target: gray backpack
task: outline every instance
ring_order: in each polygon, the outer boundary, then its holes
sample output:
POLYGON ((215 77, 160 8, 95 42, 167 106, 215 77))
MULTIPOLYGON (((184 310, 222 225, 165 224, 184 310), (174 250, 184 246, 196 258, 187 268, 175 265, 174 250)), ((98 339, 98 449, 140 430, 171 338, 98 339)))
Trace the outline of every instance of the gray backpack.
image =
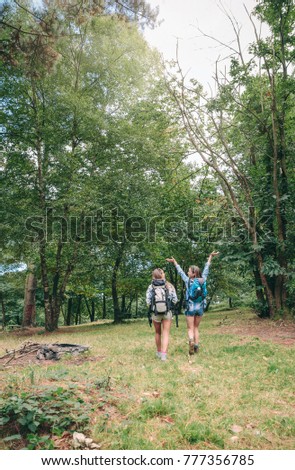
POLYGON ((166 288, 166 284, 164 280, 153 280, 152 285, 152 309, 155 315, 159 314, 163 314, 167 313, 169 309, 168 300, 168 289, 166 288))

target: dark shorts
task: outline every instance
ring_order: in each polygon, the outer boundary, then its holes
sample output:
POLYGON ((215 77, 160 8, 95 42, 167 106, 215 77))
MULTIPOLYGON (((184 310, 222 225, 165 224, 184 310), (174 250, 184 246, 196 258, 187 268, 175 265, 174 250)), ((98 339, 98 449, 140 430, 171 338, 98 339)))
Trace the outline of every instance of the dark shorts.
POLYGON ((197 316, 203 316, 205 306, 206 306, 204 301, 196 303, 190 300, 186 302, 185 315, 186 316, 194 317, 197 316))
POLYGON ((193 317, 198 316, 200 317, 204 315, 204 310, 202 309, 203 310, 194 311, 196 312, 189 311, 185 311, 185 316, 193 317))

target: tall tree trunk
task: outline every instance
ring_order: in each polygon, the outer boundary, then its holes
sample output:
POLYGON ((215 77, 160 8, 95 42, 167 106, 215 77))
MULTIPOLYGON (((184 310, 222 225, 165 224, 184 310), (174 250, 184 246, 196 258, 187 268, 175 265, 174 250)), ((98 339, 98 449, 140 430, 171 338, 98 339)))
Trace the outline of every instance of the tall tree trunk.
MULTIPOLYGON (((32 102, 32 107, 34 111, 36 134, 35 147, 37 159, 37 186, 39 199, 39 203, 44 219, 46 219, 46 196, 44 176, 44 156, 42 150, 42 126, 43 120, 39 108, 39 102, 35 79, 32 73, 31 78, 32 102)), ((43 232, 39 232, 39 250, 41 270, 41 279, 44 297, 45 321, 45 329, 48 331, 53 331, 52 312, 52 307, 49 289, 49 285, 46 252, 46 234, 43 232)))
MULTIPOLYGON (((90 310, 89 304, 87 299, 85 295, 84 294, 84 298, 86 306, 89 316, 91 322, 95 321, 94 320, 93 310, 92 309, 90 310)), ((93 307, 93 304, 90 305, 93 307)))
POLYGON ((255 291, 257 300, 262 304, 266 303, 265 302, 265 298, 263 292, 263 287, 261 283, 261 279, 259 273, 257 269, 254 269, 253 272, 255 284, 255 291))
MULTIPOLYGON (((283 30, 281 28, 281 48, 283 68, 284 85, 285 93, 282 100, 282 110, 279 112, 277 100, 278 98, 275 76, 275 67, 274 62, 272 71, 268 70, 269 78, 271 88, 272 104, 271 109, 273 142, 273 153, 272 157, 273 167, 273 189, 275 200, 275 209, 274 234, 277 230, 278 243, 276 245, 276 250, 277 260, 284 273, 287 271, 288 263, 286 257, 285 249, 287 228, 287 221, 285 216, 284 203, 281 198, 288 196, 288 187, 286 161, 285 121, 285 117, 287 98, 289 93, 286 81, 287 77, 287 68, 285 58, 285 54, 283 30)), ((286 313, 285 307, 286 293, 286 278, 285 274, 281 274, 276 277, 275 281, 274 296, 276 314, 286 313)), ((273 56, 275 59, 275 51, 273 51, 273 56)))
POLYGON ((126 305, 126 301, 125 300, 124 317, 127 318, 131 318, 132 314, 131 316, 131 311, 133 300, 134 300, 132 295, 129 296, 129 301, 128 305, 126 305))
POLYGON ((117 288, 117 268, 114 268, 113 272, 112 281, 112 296, 113 300, 114 318, 114 322, 116 323, 120 323, 121 321, 121 311, 119 303, 117 288))
POLYGON ((121 298, 121 315, 123 319, 126 313, 126 296, 124 293, 121 298))
POLYGON ((50 317, 47 319, 49 320, 45 327, 47 331, 53 331, 58 328, 58 320, 59 320, 61 304, 63 300, 67 284, 71 274, 73 272, 78 250, 78 244, 76 241, 74 247, 74 251, 69 261, 64 274, 61 277, 61 260, 62 244, 60 241, 57 248, 56 261, 56 269, 53 280, 53 286, 52 295, 49 296, 50 308, 50 317))
POLYGON ((55 329, 54 327, 52 311, 52 306, 49 289, 49 284, 47 270, 47 266, 45 250, 45 239, 40 240, 40 254, 41 274, 41 278, 42 282, 44 299, 45 319, 45 327, 46 331, 52 331, 55 329))
POLYGON ((37 280, 35 275, 33 271, 35 266, 29 266, 30 271, 26 278, 25 284, 24 305, 22 325, 24 327, 31 327, 35 325, 36 319, 36 301, 35 297, 37 285, 37 280))
POLYGON ((91 322, 94 322, 95 320, 95 303, 93 298, 91 301, 91 322))
POLYGON ((117 282, 118 270, 122 260, 123 252, 124 248, 123 244, 122 244, 117 255, 113 269, 112 280, 112 296, 113 300, 114 316, 114 323, 119 323, 123 320, 121 316, 122 314, 119 303, 117 287, 117 282))
POLYGON ((285 316, 287 312, 286 303, 286 297, 287 297, 286 293, 285 280, 286 282, 285 276, 281 275, 277 275, 275 279, 274 297, 277 313, 281 313, 285 316))
POLYGON ((134 298, 131 294, 130 296, 130 300, 128 305, 126 309, 126 312, 131 315, 132 304, 134 299, 134 298))
POLYGON ((72 306, 73 300, 71 296, 68 300, 67 314, 66 319, 66 325, 69 326, 71 325, 72 310, 72 306))
POLYGON ((211 297, 206 303, 205 312, 207 312, 209 310, 211 302, 211 297))
MULTIPOLYGON (((39 238, 39 249, 41 269, 41 278, 44 295, 45 323, 45 329, 48 331, 53 331, 58 328, 58 322, 60 313, 60 309, 68 279, 73 270, 77 251, 77 242, 75 242, 74 253, 68 264, 63 280, 61 280, 61 255, 63 247, 61 238, 57 246, 55 271, 53 279, 52 294, 50 291, 50 287, 48 275, 48 262, 46 250, 46 233, 40 233, 39 238)), ((32 105, 35 115, 35 123, 36 133, 35 148, 37 159, 37 186, 39 198, 39 205, 45 221, 47 217, 46 180, 46 173, 48 165, 48 160, 44 146, 44 102, 40 103, 38 96, 38 91, 33 73, 31 77, 32 105)), ((72 152, 73 154, 77 145, 76 134, 76 117, 74 114, 74 119, 72 135, 72 152)), ((68 213, 68 206, 64 205, 64 211, 65 217, 68 213)))
POLYGON ((263 272, 263 261, 262 256, 260 252, 257 252, 256 256, 258 265, 258 267, 261 283, 264 289, 265 295, 267 302, 269 313, 270 318, 274 318, 275 314, 274 302, 274 298, 270 287, 265 274, 263 272))
POLYGON ((104 292, 103 295, 103 311, 102 318, 105 319, 106 317, 106 297, 104 292))
POLYGON ((136 306, 135 315, 137 319, 138 316, 138 293, 136 293, 136 306))
POLYGON ((6 324, 6 311, 5 306, 4 297, 2 292, 0 292, 1 303, 2 315, 2 327, 4 331, 6 324))
POLYGON ((64 306, 65 304, 63 303, 62 302, 60 307, 64 322, 64 325, 66 325, 66 314, 64 306))
POLYGON ((82 297, 79 293, 77 301, 77 306, 75 322, 76 325, 81 324, 81 301, 82 297))

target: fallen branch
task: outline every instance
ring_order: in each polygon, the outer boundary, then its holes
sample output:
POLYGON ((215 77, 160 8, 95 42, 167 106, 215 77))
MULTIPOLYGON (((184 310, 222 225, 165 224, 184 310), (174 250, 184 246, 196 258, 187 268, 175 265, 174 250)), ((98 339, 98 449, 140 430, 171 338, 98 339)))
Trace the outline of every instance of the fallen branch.
POLYGON ((87 346, 83 346, 74 344, 61 344, 57 343, 51 344, 47 344, 33 343, 29 341, 21 345, 18 349, 14 349, 10 351, 6 351, 6 354, 0 357, 0 361, 7 358, 9 359, 3 364, 5 365, 9 364, 13 360, 17 360, 29 354, 36 353, 36 358, 40 360, 46 360, 50 359, 59 360, 62 354, 68 353, 76 355, 89 349, 87 346))

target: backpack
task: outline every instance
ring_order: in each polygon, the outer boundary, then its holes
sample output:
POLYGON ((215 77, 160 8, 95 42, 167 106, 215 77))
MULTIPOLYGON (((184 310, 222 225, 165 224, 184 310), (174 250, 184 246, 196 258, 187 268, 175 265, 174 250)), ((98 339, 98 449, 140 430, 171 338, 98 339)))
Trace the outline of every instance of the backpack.
POLYGON ((195 278, 193 281, 189 280, 189 287, 188 285, 189 293, 189 300, 195 301, 200 300, 200 302, 204 300, 207 295, 206 281, 202 278, 195 278))
POLYGON ((164 280, 153 280, 152 285, 152 309, 155 314, 163 314, 167 313, 169 309, 168 300, 168 290, 165 284, 166 284, 164 280))

